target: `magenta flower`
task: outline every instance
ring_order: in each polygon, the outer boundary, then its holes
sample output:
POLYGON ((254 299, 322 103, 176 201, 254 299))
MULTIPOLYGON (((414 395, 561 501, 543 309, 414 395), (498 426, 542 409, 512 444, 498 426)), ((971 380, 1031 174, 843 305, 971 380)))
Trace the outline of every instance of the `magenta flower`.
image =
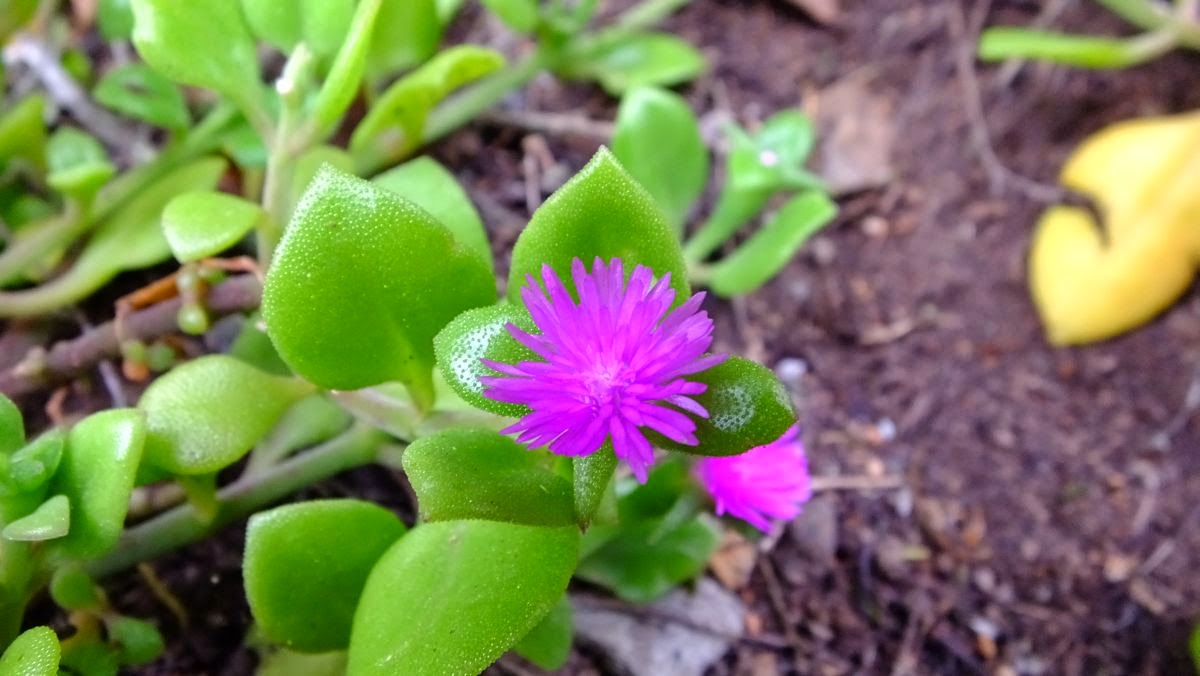
POLYGON ((705 294, 697 294, 672 311, 674 296, 669 273, 656 281, 650 268, 638 265, 626 283, 621 259, 614 258, 608 265, 596 257, 590 274, 578 257, 572 263, 572 277, 580 301, 576 304, 549 264, 542 267, 543 290, 531 274, 520 293, 541 335, 530 334, 509 323, 507 327, 512 336, 544 360, 506 364, 483 360, 488 367, 503 375, 483 378, 486 396, 498 401, 527 405, 532 410, 503 433, 519 433, 518 441, 562 455, 583 456, 597 452, 608 440, 617 457, 625 461, 642 483, 653 460, 653 449, 642 428, 647 428, 683 445, 697 445, 696 424, 686 413, 708 418, 708 412, 692 397, 705 391, 707 386, 685 378, 724 361, 725 355, 705 355, 712 342, 713 322, 699 307, 705 294))
POLYGON ((799 437, 799 425, 794 425, 776 441, 750 450, 740 455, 724 457, 707 457, 699 461, 694 468, 697 478, 714 499, 717 515, 729 514, 748 522, 765 533, 770 529, 770 519, 791 520, 799 514, 802 506, 811 498, 811 485, 805 452, 799 437))

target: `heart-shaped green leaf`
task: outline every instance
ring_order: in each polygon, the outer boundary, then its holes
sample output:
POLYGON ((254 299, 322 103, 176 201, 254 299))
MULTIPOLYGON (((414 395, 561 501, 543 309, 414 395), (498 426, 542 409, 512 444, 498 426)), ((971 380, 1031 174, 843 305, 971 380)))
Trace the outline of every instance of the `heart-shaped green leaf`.
POLYGON ((309 49, 322 58, 327 58, 336 53, 348 31, 355 7, 355 0, 240 0, 247 23, 255 35, 286 53, 290 53, 297 43, 303 41, 309 49))
POLYGON ((792 199, 752 237, 711 269, 708 284, 720 296, 727 297, 751 293, 769 280, 781 270, 809 238, 836 217, 838 206, 821 191, 808 191, 792 199))
POLYGON ((687 103, 678 95, 662 89, 643 87, 629 92, 621 101, 612 142, 614 154, 628 170, 654 197, 677 232, 681 231, 686 216, 704 189, 709 174, 709 156, 699 131, 699 124, 687 103))
POLYGON ((7 676, 56 676, 59 672, 60 646, 56 634, 49 627, 39 626, 23 632, 9 645, 0 658, 0 674, 7 676))
POLYGON ((143 413, 133 409, 114 409, 91 415, 74 426, 68 434, 65 453, 51 486, 52 491, 67 496, 72 506, 69 535, 53 544, 73 558, 90 558, 104 553, 114 545, 123 528, 138 466, 142 457, 146 431, 143 413))
POLYGON ((47 183, 58 192, 77 198, 86 199, 95 194, 116 172, 115 166, 110 162, 104 149, 95 138, 73 127, 61 127, 51 137, 46 148, 48 169, 47 183))
POLYGON ((695 417, 699 446, 685 446, 656 435, 651 437, 656 446, 698 455, 719 456, 736 455, 755 447, 775 441, 796 422, 796 413, 785 387, 770 370, 752 361, 732 356, 727 361, 688 378, 708 385, 707 391, 693 398, 709 411, 708 419, 695 417))
POLYGON ((539 359, 531 350, 515 340, 506 328, 511 323, 526 331, 533 332, 535 328, 527 310, 521 305, 504 302, 466 311, 449 323, 435 338, 436 357, 442 376, 455 392, 466 402, 480 409, 500 415, 518 417, 528 412, 528 408, 522 405, 496 401, 484 396, 484 386, 479 378, 496 374, 483 364, 483 359, 509 364, 539 359))
POLYGON ((507 294, 514 303, 520 303, 520 290, 526 283, 527 274, 540 279, 542 266, 549 263, 567 288, 574 289, 570 276, 571 260, 577 257, 589 265, 595 256, 606 260, 622 258, 627 275, 639 264, 650 267, 657 276, 672 274, 671 283, 677 294, 676 304, 686 301, 689 293, 686 270, 678 240, 651 195, 633 179, 607 149, 601 148, 589 163, 538 209, 514 246, 507 294))
POLYGON ((479 519, 549 526, 563 526, 575 523, 570 482, 553 473, 547 466, 546 454, 529 451, 507 437, 487 429, 454 429, 419 439, 404 452, 403 465, 416 494, 423 519, 431 522, 461 519, 479 519))
POLYGON ((464 310, 494 302, 496 289, 489 269, 477 253, 456 242, 452 234, 426 212, 378 186, 327 167, 318 174, 296 208, 264 285, 263 313, 269 333, 282 358, 297 372, 318 385, 333 389, 356 389, 392 380, 404 381, 427 402, 432 392, 433 338, 442 327, 464 310))
POLYGON ((181 365, 154 381, 141 397, 138 407, 145 412, 148 431, 145 456, 150 463, 177 474, 198 475, 218 471, 238 460, 267 434, 291 404, 313 391, 313 386, 298 379, 269 375, 239 360, 223 355, 208 355, 181 365))
POLYGON ((461 45, 445 50, 413 72, 399 79, 371 106, 366 115, 356 128, 350 143, 351 150, 358 154, 383 141, 394 141, 399 139, 380 139, 383 134, 399 135, 409 146, 415 146, 421 137, 427 117, 434 106, 455 90, 503 67, 505 61, 502 55, 493 50, 471 45, 461 45))
POLYGON ((572 608, 565 594, 554 607, 514 648, 515 652, 544 670, 551 671, 558 669, 564 665, 569 657, 573 636, 573 621, 572 608))
POLYGON ((480 672, 530 631, 562 596, 577 560, 579 535, 575 526, 553 528, 489 521, 450 521, 422 524, 396 543, 378 562, 366 583, 354 621, 347 673, 356 676, 404 674, 463 674, 480 672))
POLYGON ((483 223, 466 193, 448 170, 430 157, 420 157, 377 176, 372 181, 378 185, 401 196, 428 212, 453 233, 458 241, 479 254, 491 269, 492 254, 483 223))
POLYGON ((348 645, 354 612, 367 577, 383 553, 405 533, 405 526, 394 514, 374 504, 349 499, 311 501, 287 505, 254 515, 248 523, 243 571, 247 596, 254 618, 263 634, 273 641, 300 652, 319 652, 343 649, 348 645))
POLYGON ((30 514, 14 521, 5 526, 2 533, 4 539, 12 541, 43 541, 61 538, 67 534, 70 526, 70 504, 67 496, 57 495, 45 501, 30 514))
POLYGON ((371 39, 368 60, 368 74, 374 79, 420 64, 434 53, 441 39, 443 27, 438 15, 435 0, 384 0, 371 39))
POLYGON ((135 23, 132 40, 140 56, 154 69, 176 82, 206 88, 222 94, 238 104, 245 111, 260 110, 262 95, 255 44, 246 26, 237 3, 230 0, 131 0, 135 23))
POLYGON ((0 454, 12 453, 23 446, 25 442, 25 435, 22 414, 14 403, 0 392, 0 454))
POLYGON ((568 76, 596 79, 609 93, 618 96, 638 86, 671 86, 692 80, 703 72, 707 66, 705 57, 690 44, 672 35, 660 33, 621 34, 587 45, 570 61, 566 72, 568 76))
POLYGON ((154 70, 142 64, 129 64, 109 70, 91 92, 97 101, 107 107, 124 115, 161 127, 172 130, 186 129, 190 124, 191 120, 183 95, 179 88, 168 79, 154 70))
POLYGON ((211 191, 195 191, 181 194, 170 201, 162 213, 162 225, 165 237, 176 259, 182 262, 189 262, 216 255, 231 247, 251 231, 263 216, 262 210, 258 205, 229 194, 211 191))

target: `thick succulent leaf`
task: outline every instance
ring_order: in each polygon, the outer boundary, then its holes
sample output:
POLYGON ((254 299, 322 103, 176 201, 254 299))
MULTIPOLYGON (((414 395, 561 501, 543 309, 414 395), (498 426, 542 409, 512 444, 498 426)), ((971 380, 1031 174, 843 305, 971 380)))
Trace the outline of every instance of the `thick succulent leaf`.
POLYGON ((374 183, 408 200, 428 212, 453 233, 458 241, 477 252, 490 268, 492 264, 492 254, 483 222, 467 194, 448 170, 432 158, 423 156, 396 167, 373 178, 374 183))
POLYGON ((93 137, 73 127, 60 127, 50 139, 46 148, 48 170, 47 183, 62 194, 82 199, 90 198, 116 173, 116 168, 109 160, 103 146, 93 137))
POLYGON ((706 59, 695 47, 675 36, 662 33, 634 33, 619 35, 612 39, 605 39, 584 49, 571 60, 567 71, 567 75, 596 79, 610 93, 618 96, 639 86, 671 86, 689 81, 700 75, 707 67, 706 59))
POLYGON ((45 99, 37 94, 23 99, 0 117, 0 164, 12 158, 21 158, 39 169, 44 166, 44 151, 47 139, 46 124, 43 118, 45 107, 45 99))
POLYGON ((321 139, 335 131, 343 115, 358 93, 368 61, 368 52, 372 45, 372 35, 381 16, 383 0, 360 0, 351 20, 347 34, 322 85, 314 103, 311 115, 321 139))
POLYGON ((613 153, 636 179, 653 195, 676 232, 680 232, 691 207, 703 192, 709 173, 709 156, 700 133, 698 121, 685 100, 672 92, 655 88, 645 87, 632 90, 622 99, 613 136, 613 153))
POLYGON ((606 587, 624 599, 636 603, 650 603, 680 584, 694 578, 703 571, 720 542, 721 527, 710 516, 700 515, 686 521, 681 525, 664 532, 657 521, 640 521, 630 525, 597 526, 584 537, 606 540, 603 544, 581 561, 576 575, 581 579, 606 587))
POLYGON ((176 259, 182 262, 189 262, 216 255, 233 246, 255 227, 263 215, 262 209, 256 204, 229 194, 213 191, 194 191, 179 195, 168 203, 162 215, 162 225, 165 237, 176 259))
POLYGON ((356 676, 404 674, 454 674, 479 673, 532 630, 560 599, 574 569, 578 553, 579 531, 573 526, 551 528, 490 521, 451 521, 422 524, 396 543, 378 562, 364 589, 354 621, 347 673, 356 676))
POLYGON ((71 523, 68 535, 53 545, 74 558, 88 558, 103 554, 113 546, 122 530, 137 472, 143 453, 146 431, 145 419, 141 412, 133 409, 115 409, 91 415, 74 426, 68 434, 65 452, 51 486, 52 492, 66 496, 71 504, 71 523))
POLYGON ((435 0, 383 0, 370 44, 367 66, 369 76, 377 78, 411 67, 424 61, 434 53, 442 36, 443 26, 439 18, 435 0))
POLYGON ((670 272, 672 288, 677 291, 676 304, 686 301, 689 291, 686 269, 678 240, 653 198, 620 164, 607 149, 602 148, 589 163, 538 209, 514 246, 508 288, 509 298, 516 303, 520 303, 520 289, 525 285, 527 274, 540 280, 542 265, 549 264, 568 288, 573 289, 570 274, 571 260, 578 257, 590 266, 594 256, 606 260, 622 258, 627 275, 639 264, 650 267, 658 277, 670 272))
POLYGON ((505 416, 518 417, 528 412, 528 408, 522 405, 496 401, 483 395, 485 388, 479 378, 497 374, 483 364, 483 359, 510 364, 539 359, 533 352, 513 338, 506 327, 511 324, 531 333, 536 329, 527 310, 519 304, 502 303, 469 310, 461 314, 440 331, 435 340, 436 359, 442 375, 451 388, 466 402, 483 410, 505 416))
POLYGON ((57 495, 45 501, 31 513, 10 523, 3 529, 2 538, 12 541, 43 541, 61 538, 67 534, 70 526, 70 504, 67 496, 57 495))
POLYGON ((248 523, 243 571, 247 598, 258 627, 267 638, 290 649, 305 652, 321 652, 344 649, 348 645, 354 612, 367 577, 382 554, 405 533, 405 526, 393 513, 374 504, 350 499, 310 501, 287 505, 254 515, 248 523))
POLYGON ((267 434, 291 404, 313 391, 313 386, 298 379, 270 375, 234 358, 223 355, 209 355, 181 365, 154 381, 142 396, 138 406, 146 415, 148 430, 146 457, 150 463, 176 474, 199 475, 215 472, 237 461, 267 434))
POLYGON ((354 0, 240 0, 247 23, 255 35, 286 53, 290 53, 296 44, 303 41, 309 49, 322 58, 328 58, 336 53, 349 28, 356 4, 354 0))
POLYGON ((514 648, 515 652, 544 670, 551 671, 561 668, 569 658, 573 635, 573 613, 568 599, 565 594, 554 607, 514 648))
POLYGON ((456 242, 451 232, 426 212, 378 186, 326 167, 317 175, 295 211, 265 282, 263 310, 269 333, 280 354, 293 370, 325 388, 356 389, 392 380, 406 382, 425 399, 430 395, 433 362, 433 337, 462 311, 495 302, 495 284, 487 264, 473 251, 456 242))
POLYGON ((161 127, 172 130, 186 129, 192 122, 182 93, 176 85, 156 71, 142 64, 129 64, 109 70, 101 79, 92 92, 97 101, 107 107, 124 115, 161 127))
POLYGON ((652 433, 650 437, 656 446, 698 455, 719 456, 736 455, 755 447, 775 441, 796 422, 796 413, 785 387, 770 370, 752 361, 736 357, 731 357, 725 362, 688 378, 708 385, 707 391, 694 397, 709 413, 708 419, 693 417, 697 424, 698 447, 682 445, 652 433))
POLYGON ((456 429, 421 438, 404 452, 403 465, 416 494, 423 520, 431 522, 467 519, 478 519, 548 526, 565 526, 575 523, 571 484, 548 469, 546 454, 529 451, 509 438, 487 429, 456 429))
POLYGON ((59 672, 60 646, 56 635, 53 630, 45 626, 38 626, 23 632, 9 645, 0 658, 0 674, 7 676, 56 676, 59 672))
POLYGON ((245 110, 258 109, 261 105, 261 87, 255 45, 237 4, 229 0, 131 0, 135 23, 132 39, 139 54, 151 67, 176 82, 206 88, 222 94, 235 102, 245 110))
POLYGON ((501 68, 505 63, 504 56, 493 50, 472 45, 460 45, 445 50, 417 69, 396 81, 370 108, 352 135, 350 146, 353 151, 360 152, 379 142, 381 134, 401 132, 411 146, 420 138, 430 111, 453 91, 501 68))
POLYGON ((731 254, 712 267, 708 281, 710 288, 720 296, 727 297, 751 293, 768 281, 782 269, 809 238, 836 217, 837 205, 821 191, 808 191, 792 199, 753 236, 731 254))
POLYGON ((23 446, 25 442, 25 435, 23 419, 20 411, 13 402, 0 392, 0 454, 6 454, 15 451, 23 446))
POLYGON ((572 462, 574 491, 574 501, 576 518, 581 527, 586 528, 595 516, 612 481, 616 467, 617 461, 610 444, 605 444, 602 448, 590 455, 574 458, 572 462))

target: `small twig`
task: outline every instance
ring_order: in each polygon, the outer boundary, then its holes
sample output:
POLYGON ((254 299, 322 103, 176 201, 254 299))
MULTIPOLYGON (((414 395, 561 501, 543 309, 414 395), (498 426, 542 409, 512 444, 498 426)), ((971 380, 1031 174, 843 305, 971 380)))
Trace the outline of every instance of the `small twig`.
MULTIPOLYGON (((120 340, 145 340, 159 337, 177 330, 176 317, 183 300, 176 298, 130 314, 122 319, 120 337, 115 322, 111 321, 86 331, 76 338, 58 343, 48 351, 36 348, 14 367, 0 374, 0 391, 13 398, 82 375, 100 361, 120 356, 120 340)), ((253 275, 243 275, 228 280, 212 288, 206 300, 206 308, 213 317, 255 309, 261 300, 261 282, 253 275)))
POLYGON ((811 488, 815 492, 842 490, 864 491, 877 490, 888 490, 901 488, 905 485, 903 476, 897 475, 851 475, 849 476, 814 476, 811 481, 811 488))
MULTIPOLYGON (((102 382, 110 397, 113 407, 122 408, 128 405, 127 399, 121 379, 112 362, 108 360, 100 360, 97 366, 102 382)), ((81 311, 76 312, 81 329, 85 332, 94 328, 81 311)))
POLYGON ((1057 186, 1040 183, 1017 173, 1005 166, 996 154, 991 140, 979 86, 972 63, 973 47, 976 41, 975 32, 968 33, 964 12, 958 1, 949 5, 948 26, 954 44, 956 70, 963 90, 964 101, 970 127, 971 141, 988 177, 990 188, 993 193, 1001 193, 1007 187, 1014 188, 1030 199, 1042 203, 1055 204, 1070 201, 1071 193, 1057 186))
POLYGON ((608 141, 612 136, 615 126, 609 122, 594 120, 575 113, 549 113, 520 110, 494 110, 483 114, 480 118, 482 122, 499 126, 512 127, 526 131, 560 137, 578 137, 608 141))
POLYGON ((49 45, 41 39, 28 34, 21 34, 12 38, 4 49, 3 60, 10 67, 20 64, 30 68, 54 101, 62 108, 66 110, 84 127, 109 147, 127 150, 136 161, 153 155, 153 148, 140 138, 137 130, 94 102, 63 67, 49 45))
POLYGON ((181 628, 186 630, 190 624, 189 617, 184 605, 161 580, 152 566, 148 563, 139 563, 136 568, 140 576, 150 590, 153 596, 161 602, 171 613, 175 617, 181 628))

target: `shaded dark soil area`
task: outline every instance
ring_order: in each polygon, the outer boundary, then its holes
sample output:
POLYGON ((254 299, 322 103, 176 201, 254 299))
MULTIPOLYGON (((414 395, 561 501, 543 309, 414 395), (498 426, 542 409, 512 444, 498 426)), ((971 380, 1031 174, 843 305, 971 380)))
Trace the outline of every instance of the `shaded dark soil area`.
MULTIPOLYGON (((1200 506, 1200 420, 1177 419, 1200 366, 1200 297, 1192 293, 1152 325, 1115 341, 1080 349, 1053 349, 1044 341, 1026 290, 1024 256, 1039 205, 1013 183, 991 180, 976 143, 980 129, 956 59, 981 24, 1032 22, 1039 8, 1032 2, 845 0, 837 23, 819 26, 783 0, 697 0, 667 26, 707 52, 715 68, 686 92, 707 123, 729 114, 748 126, 785 107, 819 108, 830 89, 854 78, 894 126, 893 179, 879 187, 840 198, 843 215, 763 291, 739 303, 714 302, 723 347, 761 357, 795 386, 814 473, 821 475, 901 475, 903 489, 832 491, 819 496, 799 525, 786 530, 769 556, 785 602, 773 603, 761 571, 740 594, 751 610, 750 629, 788 638, 789 648, 771 651, 743 641, 715 668, 717 673, 1116 674, 1187 674, 1186 637, 1200 613, 1200 506), (1169 445, 1152 443, 1169 426, 1169 445)), ((998 68, 977 66, 982 107, 995 153, 1008 169, 1049 183, 1069 151, 1086 135, 1118 119, 1200 107, 1196 56, 1175 54, 1130 72, 1090 73, 1029 65, 1004 82, 998 68)), ((239 575, 241 532, 235 530, 156 562, 153 570, 190 611, 186 633, 134 572, 111 581, 112 600, 124 611, 157 617, 172 647, 168 656, 142 674, 249 674, 257 658, 243 645, 249 621, 239 575)), ((506 252, 537 199, 554 188, 553 171, 529 175, 530 153, 574 172, 598 143, 483 122, 443 142, 433 152, 458 174, 481 208, 505 267, 506 252)), ((590 88, 542 79, 509 106, 611 119, 615 105, 590 88)), ((403 493, 387 471, 369 468, 328 481, 312 494, 363 496, 394 504, 403 493)), ((1121 28, 1092 3, 1072 2, 1056 26, 1109 33, 1121 28)), ((463 29, 478 41, 490 34, 490 25, 478 19, 463 29)), ((584 654, 565 673, 594 671, 584 654)))

